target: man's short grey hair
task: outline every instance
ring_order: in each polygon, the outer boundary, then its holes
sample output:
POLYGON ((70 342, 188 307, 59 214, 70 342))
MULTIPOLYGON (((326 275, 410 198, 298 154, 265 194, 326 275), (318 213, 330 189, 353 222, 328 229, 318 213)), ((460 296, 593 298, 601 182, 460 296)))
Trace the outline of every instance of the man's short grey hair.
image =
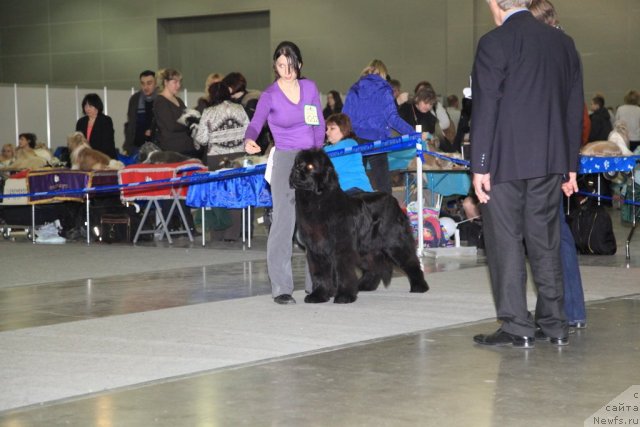
MULTIPOLYGON (((503 10, 508 10, 514 8, 527 8, 531 5, 531 0, 496 0, 496 4, 503 10)), ((491 0, 487 0, 488 4, 491 0)))

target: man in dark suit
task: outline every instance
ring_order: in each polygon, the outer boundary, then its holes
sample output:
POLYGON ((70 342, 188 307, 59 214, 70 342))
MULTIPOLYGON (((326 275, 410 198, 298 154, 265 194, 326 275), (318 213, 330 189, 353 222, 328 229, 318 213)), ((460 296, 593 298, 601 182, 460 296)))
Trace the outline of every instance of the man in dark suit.
POLYGON ((563 280, 559 249, 560 239, 560 219, 558 212, 563 190, 567 196, 577 190, 576 177, 582 125, 583 101, 582 73, 579 56, 571 38, 559 30, 536 20, 527 9, 531 0, 487 0, 497 27, 479 40, 472 74, 473 118, 471 134, 473 185, 481 205, 487 258, 498 319, 502 325, 494 334, 474 336, 474 342, 484 345, 509 345, 528 349, 534 346, 535 338, 547 340, 556 345, 568 345, 568 330, 563 308, 563 280), (535 318, 527 311, 525 245, 538 293, 535 318))
POLYGON ((129 155, 135 154, 146 141, 152 141, 153 137, 153 104, 157 94, 156 88, 157 88, 155 73, 150 70, 145 70, 139 74, 140 84, 140 90, 132 95, 129 100, 127 112, 127 121, 125 124, 125 140, 123 146, 123 150, 129 155))

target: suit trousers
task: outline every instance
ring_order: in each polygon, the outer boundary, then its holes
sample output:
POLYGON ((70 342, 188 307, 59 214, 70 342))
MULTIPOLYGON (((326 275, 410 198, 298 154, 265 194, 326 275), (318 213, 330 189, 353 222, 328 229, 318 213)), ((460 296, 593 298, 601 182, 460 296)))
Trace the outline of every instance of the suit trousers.
MULTIPOLYGON (((276 150, 274 154, 272 172, 270 185, 272 196, 273 209, 272 224, 270 228, 267 243, 267 260, 268 272, 272 288, 272 296, 276 297, 283 294, 291 295, 294 289, 291 258, 292 254, 293 236, 296 222, 295 201, 295 190, 289 186, 289 177, 298 151, 288 151, 276 150)), ((308 267, 305 262, 305 290, 310 293, 312 289, 311 280, 308 267)))
POLYGON ((563 273, 560 255, 560 224, 558 210, 561 200, 561 175, 549 175, 544 177, 491 184, 489 203, 481 205, 486 251, 497 317, 502 323, 501 328, 506 332, 522 336, 534 336, 536 324, 546 335, 554 337, 564 337, 568 334, 563 304, 563 273), (525 257, 529 260, 538 295, 534 319, 527 308, 526 291, 527 274, 525 257))

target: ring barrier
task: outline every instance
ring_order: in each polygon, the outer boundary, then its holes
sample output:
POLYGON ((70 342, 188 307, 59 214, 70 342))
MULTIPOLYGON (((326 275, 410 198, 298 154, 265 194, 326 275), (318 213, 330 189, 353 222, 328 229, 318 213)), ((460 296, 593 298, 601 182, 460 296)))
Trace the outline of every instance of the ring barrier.
MULTIPOLYGON (((100 186, 45 192, 35 192, 0 195, 0 199, 13 198, 56 196, 81 196, 85 194, 118 192, 124 188, 133 188, 140 189, 161 188, 188 184, 188 185, 225 180, 259 174, 264 174, 266 164, 258 164, 245 167, 213 172, 195 174, 188 176, 154 180, 145 182, 100 186)), ((359 152, 365 155, 370 155, 407 149, 415 146, 415 139, 405 140, 398 144, 397 139, 387 140, 391 143, 381 148, 379 143, 386 141, 378 141, 371 143, 334 151, 327 153, 330 157, 337 157, 359 152)), ((417 150, 416 155, 420 156, 425 154, 465 166, 470 166, 470 162, 426 150, 417 150)), ((599 198, 605 200, 613 200, 613 198, 595 193, 579 191, 575 194, 593 198, 599 198)), ((619 202, 626 204, 640 206, 640 202, 624 199, 619 202)))
MULTIPOLYGON (((153 189, 178 186, 204 184, 210 182, 231 180, 264 173, 266 169, 266 164, 260 164, 225 170, 202 173, 196 172, 190 175, 170 178, 123 184, 86 187, 73 189, 13 194, 0 194, 0 200, 11 198, 40 198, 38 197, 73 195, 79 197, 90 194, 101 193, 119 192, 128 188, 141 189, 153 189)), ((329 152, 329 157, 336 157, 359 153, 365 156, 404 150, 412 148, 416 148, 418 187, 418 204, 421 209, 422 195, 422 166, 425 154, 434 157, 470 168, 470 161, 450 157, 443 154, 423 149, 423 141, 420 133, 414 133, 384 140, 379 140, 329 152)), ((640 156, 631 156, 624 158, 615 158, 615 162, 620 161, 622 166, 611 165, 611 159, 595 159, 595 169, 591 162, 594 158, 581 157, 580 173, 600 173, 612 170, 616 170, 633 173, 633 166, 640 160, 640 156)), ((612 198, 593 193, 581 192, 576 193, 585 196, 609 200, 612 198)), ((640 206, 640 202, 625 199, 620 202, 634 206, 640 206)), ((422 244, 417 251, 421 255, 422 244)), ((184 169, 185 173, 194 169, 184 169)), ((423 234, 419 231, 419 237, 423 234)))
MULTIPOLYGON (((154 180, 144 182, 91 187, 43 192, 20 193, 4 195, 0 195, 0 199, 7 198, 52 196, 65 195, 83 195, 89 193, 96 193, 117 192, 125 188, 134 188, 139 189, 158 188, 189 184, 199 184, 211 181, 219 181, 259 174, 264 174, 266 167, 265 163, 257 165, 250 165, 245 167, 204 173, 198 173, 188 176, 154 180)), ((342 150, 336 150, 327 154, 331 157, 341 156, 359 152, 365 155, 370 155, 416 147, 416 141, 420 141, 419 134, 411 134, 395 138, 368 143, 342 150)), ((184 169, 186 173, 192 169, 184 169)))

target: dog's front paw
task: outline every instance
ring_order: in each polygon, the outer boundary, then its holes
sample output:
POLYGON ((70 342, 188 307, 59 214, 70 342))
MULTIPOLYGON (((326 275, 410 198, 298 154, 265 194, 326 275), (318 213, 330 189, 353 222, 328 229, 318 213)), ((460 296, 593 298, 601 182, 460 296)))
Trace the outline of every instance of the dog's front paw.
POLYGON ((342 294, 338 294, 334 299, 334 303, 339 304, 347 304, 355 302, 357 298, 357 295, 342 294))
POLYGON ((322 292, 322 293, 313 291, 314 292, 306 296, 304 300, 305 303, 324 303, 328 301, 329 301, 329 296, 325 294, 327 293, 322 292))

